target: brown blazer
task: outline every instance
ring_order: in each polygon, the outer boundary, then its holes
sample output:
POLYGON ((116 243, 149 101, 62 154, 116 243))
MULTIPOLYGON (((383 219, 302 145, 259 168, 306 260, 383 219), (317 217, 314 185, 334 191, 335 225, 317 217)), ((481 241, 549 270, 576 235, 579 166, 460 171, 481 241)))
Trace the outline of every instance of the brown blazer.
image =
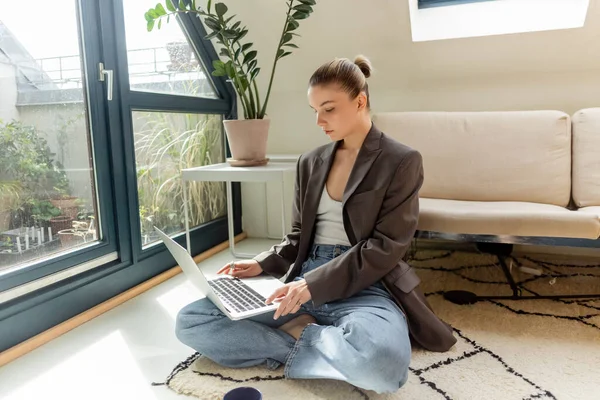
MULTIPOLYGON (((419 191, 423 182, 422 158, 419 152, 404 145, 382 133, 373 124, 360 150, 343 195, 343 219, 345 230, 351 244, 351 249, 319 268, 304 275, 315 306, 341 299, 348 298, 382 279, 385 286, 407 317, 411 338, 425 348, 434 351, 445 351, 452 347, 456 341, 452 333, 452 329, 434 314, 419 286, 420 279, 412 268, 402 260, 410 246, 417 227, 419 211, 419 191)), ((278 278, 287 275, 285 281, 289 282, 299 275, 302 265, 307 258, 313 241, 316 215, 322 192, 338 146, 340 141, 319 147, 302 155, 297 162, 297 168, 291 232, 285 236, 281 243, 255 257, 265 272, 278 278)))

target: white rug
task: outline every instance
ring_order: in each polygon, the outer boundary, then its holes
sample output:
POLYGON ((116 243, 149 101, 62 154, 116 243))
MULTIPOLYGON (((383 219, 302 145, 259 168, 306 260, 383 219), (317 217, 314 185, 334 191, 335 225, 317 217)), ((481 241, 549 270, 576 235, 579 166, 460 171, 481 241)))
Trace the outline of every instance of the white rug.
MULTIPOLYGON (((418 252, 414 265, 423 281, 422 286, 437 314, 454 328, 458 343, 447 353, 435 353, 414 348, 408 383, 395 394, 381 395, 356 388, 346 383, 327 380, 288 380, 283 378, 283 368, 273 371, 260 367, 241 369, 222 368, 196 353, 176 367, 163 383, 176 392, 204 399, 221 399, 227 391, 239 386, 254 386, 262 392, 264 400, 279 399, 303 400, 322 399, 356 400, 437 399, 600 399, 600 300, 584 301, 531 300, 527 301, 483 301, 473 305, 461 306, 450 303, 442 297, 443 291, 455 289, 470 290, 482 295, 511 294, 494 256, 461 252, 428 252, 418 252)), ((513 259, 512 268, 525 293, 529 290, 539 294, 600 293, 600 265, 561 265, 550 256, 513 259), (518 272, 520 265, 541 269, 545 275, 536 277, 518 272)))

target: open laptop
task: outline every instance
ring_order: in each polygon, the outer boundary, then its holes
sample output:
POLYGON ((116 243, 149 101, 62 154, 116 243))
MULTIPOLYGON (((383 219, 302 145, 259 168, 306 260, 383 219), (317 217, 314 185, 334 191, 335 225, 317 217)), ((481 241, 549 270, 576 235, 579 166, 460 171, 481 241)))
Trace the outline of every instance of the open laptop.
POLYGON ((212 279, 207 279, 185 248, 181 246, 155 226, 155 229, 189 280, 211 301, 226 315, 233 320, 238 320, 273 311, 278 307, 277 303, 266 305, 265 301, 276 289, 284 285, 281 281, 271 276, 262 276, 250 278, 246 278, 242 281, 229 275, 219 275, 212 279))

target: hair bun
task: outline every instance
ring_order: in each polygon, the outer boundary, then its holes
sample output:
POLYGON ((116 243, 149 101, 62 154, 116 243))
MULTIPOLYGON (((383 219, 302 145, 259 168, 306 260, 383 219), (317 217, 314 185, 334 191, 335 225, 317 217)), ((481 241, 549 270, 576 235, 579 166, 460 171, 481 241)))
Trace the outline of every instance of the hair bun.
POLYGON ((372 71, 372 65, 368 58, 362 55, 360 55, 355 58, 354 64, 358 66, 366 78, 370 78, 372 71))

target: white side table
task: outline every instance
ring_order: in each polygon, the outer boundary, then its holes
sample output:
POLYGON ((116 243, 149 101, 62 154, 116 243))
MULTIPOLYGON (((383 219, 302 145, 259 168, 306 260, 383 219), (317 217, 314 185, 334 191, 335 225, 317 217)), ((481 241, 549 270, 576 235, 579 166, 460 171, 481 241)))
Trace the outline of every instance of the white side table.
POLYGON ((287 177, 295 175, 296 169, 296 162, 269 162, 267 165, 254 167, 232 167, 227 163, 223 163, 199 167, 190 168, 182 170, 182 187, 184 194, 185 225, 186 231, 186 241, 188 252, 191 252, 189 228, 189 217, 187 193, 187 181, 202 181, 225 182, 227 191, 227 210, 228 230, 230 250, 234 257, 239 258, 252 258, 254 255, 235 252, 233 217, 232 195, 231 182, 262 182, 277 181, 281 182, 282 222, 282 231, 285 236, 286 226, 284 197, 285 193, 285 181, 287 177))

